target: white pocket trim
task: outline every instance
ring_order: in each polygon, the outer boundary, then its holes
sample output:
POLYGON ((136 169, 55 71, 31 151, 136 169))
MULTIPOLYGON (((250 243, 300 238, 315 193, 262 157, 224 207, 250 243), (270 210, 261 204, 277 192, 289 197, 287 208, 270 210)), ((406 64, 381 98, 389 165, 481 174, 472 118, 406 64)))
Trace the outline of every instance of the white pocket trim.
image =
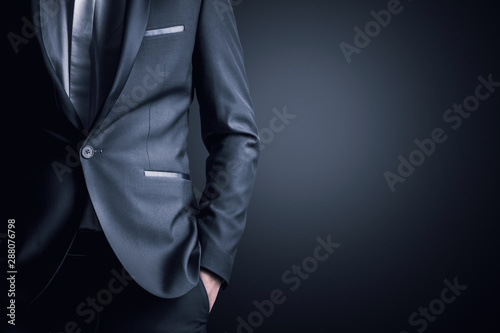
POLYGON ((184 31, 184 25, 179 25, 175 26, 164 28, 159 29, 147 30, 146 31, 144 36, 146 37, 155 36, 180 32, 184 31))
POLYGON ((159 171, 145 170, 143 174, 147 177, 166 178, 177 178, 181 179, 190 180, 190 176, 188 174, 172 172, 159 171))

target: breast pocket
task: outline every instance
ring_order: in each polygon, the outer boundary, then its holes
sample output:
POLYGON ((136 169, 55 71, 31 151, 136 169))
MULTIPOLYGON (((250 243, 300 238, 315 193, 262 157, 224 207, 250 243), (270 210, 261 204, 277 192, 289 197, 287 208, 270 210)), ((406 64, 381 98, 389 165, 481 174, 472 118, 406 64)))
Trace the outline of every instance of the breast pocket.
POLYGON ((144 36, 147 37, 154 37, 166 35, 171 34, 175 34, 183 32, 185 29, 184 25, 175 25, 177 26, 172 26, 163 28, 147 30, 146 31, 144 36))

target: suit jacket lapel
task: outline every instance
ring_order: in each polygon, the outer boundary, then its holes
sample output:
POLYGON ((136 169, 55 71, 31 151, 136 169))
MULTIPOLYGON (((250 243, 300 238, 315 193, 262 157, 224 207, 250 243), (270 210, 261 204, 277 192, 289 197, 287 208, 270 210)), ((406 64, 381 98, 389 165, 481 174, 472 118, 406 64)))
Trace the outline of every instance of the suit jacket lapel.
MULTIPOLYGON (((102 94, 96 98, 96 104, 100 101, 104 103, 97 116, 91 128, 95 128, 99 126, 108 114, 118 98, 123 88, 130 73, 142 41, 145 32, 149 14, 150 0, 142 0, 140 1, 128 1, 125 10, 125 20, 123 30, 123 35, 121 51, 114 79, 111 86, 109 94, 106 98, 102 98, 102 94)), ((105 90, 104 84, 102 89, 105 90)), ((107 63, 104 60, 103 64, 107 63)))
POLYGON ((101 109, 109 93, 114 80, 121 51, 125 15, 126 1, 120 0, 96 0, 95 7, 95 14, 93 30, 93 40, 91 50, 91 55, 92 59, 90 101, 91 108, 95 114, 101 109))
MULTIPOLYGON (((114 79, 105 78, 95 93, 94 101, 98 114, 93 123, 92 128, 99 126, 108 114, 119 96, 130 73, 145 32, 149 14, 150 0, 141 0, 139 1, 127 1, 125 12, 125 18, 121 51, 114 79), (105 96, 108 90, 110 95, 105 96)), ((62 64, 64 56, 55 52, 56 48, 49 50, 47 45, 57 39, 56 45, 63 40, 60 36, 53 36, 56 32, 51 25, 35 24, 36 34, 42 49, 43 58, 49 73, 53 76, 57 93, 56 97, 61 108, 73 125, 81 131, 85 130, 84 126, 75 109, 64 89, 64 74, 62 64)), ((34 22, 45 22, 40 18, 41 14, 46 19, 51 19, 52 15, 63 15, 62 10, 66 10, 65 6, 53 8, 49 14, 45 13, 40 4, 43 0, 31 0, 34 22)), ((96 65, 96 73, 101 72, 108 62, 106 60, 96 65)), ((67 53, 64 59, 68 59, 68 50, 60 50, 67 53)), ((96 77, 100 82, 102 78, 96 77)), ((99 52, 99 48, 94 51, 99 52)))
POLYGON ((84 126, 68 96, 65 90, 65 86, 69 82, 67 74, 68 58, 68 48, 64 40, 68 40, 67 29, 61 29, 61 24, 46 24, 47 20, 51 19, 58 22, 68 22, 66 17, 67 11, 72 9, 65 6, 58 5, 58 8, 52 8, 49 14, 41 8, 40 2, 46 0, 31 0, 33 18, 33 22, 38 22, 41 24, 34 24, 37 38, 42 50, 42 54, 46 67, 50 74, 54 79, 57 100, 60 108, 65 113, 72 124, 77 128, 83 132, 84 126))

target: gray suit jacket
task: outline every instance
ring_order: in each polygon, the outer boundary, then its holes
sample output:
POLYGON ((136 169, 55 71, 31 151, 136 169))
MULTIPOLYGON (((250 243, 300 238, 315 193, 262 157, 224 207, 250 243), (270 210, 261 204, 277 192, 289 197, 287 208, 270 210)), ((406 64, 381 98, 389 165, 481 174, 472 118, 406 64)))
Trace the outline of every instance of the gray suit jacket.
MULTIPOLYGON (((117 42, 112 27, 104 28, 92 50, 95 89, 92 94, 95 117, 89 127, 85 127, 64 91, 60 65, 62 54, 53 41, 57 39, 49 21, 37 24, 37 13, 50 11, 37 0, 32 0, 35 27, 47 70, 54 83, 58 109, 40 108, 52 121, 41 124, 49 158, 38 166, 35 192, 26 204, 39 207, 36 215, 27 219, 24 240, 19 252, 20 263, 28 267, 36 261, 38 269, 49 270, 46 280, 50 278, 64 256, 81 219, 83 201, 89 197, 110 245, 131 276, 142 286, 154 295, 167 298, 181 296, 197 284, 200 266, 204 267, 228 281, 239 241, 243 231, 258 159, 259 143, 234 16, 230 10, 221 14, 221 0, 127 0, 120 53, 110 55, 105 48, 117 42), (207 182, 205 193, 198 207, 193 194, 187 153, 188 111, 195 93, 199 102, 203 141, 209 153, 206 164, 207 182)), ((60 15, 52 6, 53 15, 60 15)))

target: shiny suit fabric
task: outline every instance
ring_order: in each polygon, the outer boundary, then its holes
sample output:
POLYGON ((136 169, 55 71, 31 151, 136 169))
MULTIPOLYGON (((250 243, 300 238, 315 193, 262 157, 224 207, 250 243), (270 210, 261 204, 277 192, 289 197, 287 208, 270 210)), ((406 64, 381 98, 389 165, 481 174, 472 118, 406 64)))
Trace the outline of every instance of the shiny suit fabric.
POLYGON ((13 96, 17 99, 17 111, 23 114, 15 117, 13 136, 18 148, 13 156, 21 163, 12 170, 12 210, 17 213, 19 242, 17 256, 20 269, 20 283, 26 283, 18 297, 33 299, 46 287, 63 260, 79 227, 85 206, 91 202, 107 240, 119 260, 138 284, 152 294, 164 298, 174 298, 185 294, 198 284, 200 266, 210 270, 228 283, 238 244, 243 232, 259 154, 259 142, 234 15, 231 11, 221 13, 219 0, 127 0, 121 34, 117 37, 113 25, 100 28, 91 48, 93 88, 91 94, 92 119, 85 123, 72 105, 64 89, 60 65, 64 50, 58 48, 56 32, 41 16, 58 15, 56 1, 31 0, 35 37, 26 45, 20 45, 19 55, 12 56, 13 96), (189 108, 195 95, 200 106, 202 139, 209 153, 206 163, 207 187, 200 203, 196 202, 191 183, 187 150, 189 108), (115 43, 120 43, 119 53, 106 50, 115 43))

